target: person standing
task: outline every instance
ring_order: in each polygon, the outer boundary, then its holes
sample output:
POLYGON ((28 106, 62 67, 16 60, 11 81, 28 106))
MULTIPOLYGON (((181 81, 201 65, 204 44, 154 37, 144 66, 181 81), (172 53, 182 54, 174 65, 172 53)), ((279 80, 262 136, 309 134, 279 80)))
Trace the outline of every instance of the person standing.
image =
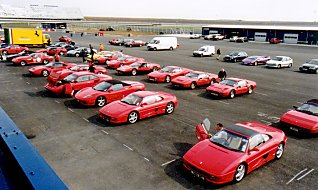
POLYGON ((226 71, 223 69, 220 71, 219 70, 218 77, 220 80, 221 81, 225 79, 227 75, 226 71))
POLYGON ((218 48, 216 54, 217 54, 217 58, 215 59, 219 60, 220 58, 221 52, 220 48, 218 48))
POLYGON ((90 43, 89 45, 90 49, 91 61, 94 61, 93 57, 94 55, 94 50, 92 46, 91 45, 90 43))
POLYGON ((87 49, 86 48, 82 48, 81 53, 81 55, 84 63, 86 60, 85 59, 87 55, 87 49))
POLYGON ((95 66, 93 61, 90 61, 89 64, 89 71, 93 73, 95 73, 95 66))
POLYGON ((55 62, 60 62, 60 57, 58 53, 56 53, 54 59, 55 57, 55 62))
POLYGON ((99 49, 100 52, 103 51, 104 47, 103 44, 100 44, 99 49))

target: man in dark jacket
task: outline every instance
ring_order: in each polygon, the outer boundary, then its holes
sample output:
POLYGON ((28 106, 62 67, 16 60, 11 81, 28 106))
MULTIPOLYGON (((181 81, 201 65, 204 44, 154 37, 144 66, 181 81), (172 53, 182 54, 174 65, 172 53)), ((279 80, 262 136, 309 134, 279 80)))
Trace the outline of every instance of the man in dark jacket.
POLYGON ((84 47, 81 51, 81 55, 84 63, 86 60, 85 59, 87 55, 87 49, 85 48, 84 47))
POLYGON ((220 72, 219 70, 218 77, 220 80, 221 81, 225 79, 227 75, 225 70, 223 68, 220 72))

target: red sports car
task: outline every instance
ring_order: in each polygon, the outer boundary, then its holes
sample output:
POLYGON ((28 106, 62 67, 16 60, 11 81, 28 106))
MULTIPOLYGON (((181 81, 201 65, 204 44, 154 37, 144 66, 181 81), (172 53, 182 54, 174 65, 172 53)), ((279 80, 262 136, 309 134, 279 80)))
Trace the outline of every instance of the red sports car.
POLYGON ((280 125, 285 128, 287 128, 293 131, 297 132, 301 134, 317 134, 318 132, 318 99, 311 99, 313 100, 309 100, 300 106, 298 107, 294 106, 295 110, 288 111, 288 112, 283 115, 280 119, 280 125))
POLYGON ((245 94, 251 94, 256 87, 256 83, 252 81, 244 79, 234 78, 228 78, 218 83, 212 84, 208 87, 206 89, 207 93, 213 95, 213 96, 226 97, 233 98, 238 95, 245 94))
POLYGON ((154 71, 156 71, 160 69, 160 65, 155 63, 145 62, 147 61, 141 62, 143 61, 137 61, 139 62, 135 62, 130 65, 122 66, 118 68, 117 69, 118 74, 126 74, 128 73, 134 76, 135 75, 137 75, 137 73, 148 73, 154 71))
POLYGON ((76 72, 74 73, 69 75, 63 79, 58 81, 57 83, 47 83, 44 87, 48 90, 56 94, 61 95, 73 95, 78 91, 86 87, 91 87, 103 81, 113 80, 112 79, 112 77, 107 75, 91 73, 92 72, 76 72))
POLYGON ((29 73, 32 75, 37 76, 42 76, 46 77, 50 74, 53 69, 55 72, 70 68, 76 65, 77 64, 65 62, 52 62, 42 66, 36 66, 29 69, 29 73))
POLYGON ((208 133, 209 129, 209 122, 204 122, 196 126, 196 134, 199 142, 192 147, 183 157, 183 166, 193 174, 194 176, 206 181, 216 184, 224 184, 232 181, 239 182, 248 174, 259 167, 274 159, 280 159, 283 155, 287 139, 283 131, 273 127, 257 122, 244 122, 238 123, 225 127, 211 137, 208 133))
POLYGON ((147 75, 148 79, 148 81, 159 82, 167 82, 167 83, 171 82, 171 79, 173 79, 179 76, 183 76, 192 71, 192 70, 189 69, 176 66, 167 66, 161 69, 162 70, 152 72, 147 75))
MULTIPOLYGON (((57 71, 53 70, 50 74, 48 78, 48 81, 52 83, 56 83, 58 81, 63 79, 67 76, 75 72, 80 72, 84 71, 84 72, 89 70, 89 67, 90 66, 82 64, 84 65, 76 65, 68 69, 60 70, 62 71, 57 71)), ((107 74, 107 72, 106 68, 99 66, 95 66, 95 73, 98 74, 107 74)))
POLYGON ((72 39, 70 37, 66 36, 61 36, 59 39, 60 42, 64 42, 68 43, 72 41, 72 39))
POLYGON ((56 55, 54 54, 65 55, 67 53, 67 49, 63 47, 49 47, 46 49, 41 49, 35 52, 39 52, 44 53, 50 55, 56 55))
POLYGON ((267 61, 271 59, 270 56, 250 56, 248 57, 244 59, 243 59, 241 64, 246 65, 251 65, 255 66, 260 65, 265 65, 267 61))
POLYGON ((12 63, 15 65, 19 65, 23 66, 31 64, 46 64, 54 60, 54 58, 43 53, 33 53, 27 56, 23 56, 17 57, 12 60, 12 63))
POLYGON ((119 101, 115 101, 106 105, 100 109, 100 118, 106 122, 115 123, 123 123, 127 122, 132 124, 138 121, 136 120, 142 119, 160 114, 171 114, 178 105, 178 101, 175 95, 170 94, 165 92, 139 91, 140 92, 135 92, 125 97, 119 101))
POLYGON ((22 52, 24 50, 29 51, 29 48, 20 46, 18 45, 10 45, 3 48, 0 48, 0 54, 4 55, 11 54, 16 54, 22 52))
POLYGON ((120 52, 109 52, 111 53, 104 55, 106 56, 96 58, 94 62, 96 64, 103 64, 107 65, 108 62, 114 60, 118 60, 116 59, 120 58, 124 56, 124 54, 120 52))
POLYGON ((144 59, 143 58, 139 58, 131 56, 123 56, 125 57, 121 57, 116 60, 114 60, 107 62, 106 66, 109 68, 116 69, 120 67, 125 65, 129 65, 135 62, 140 61, 144 61, 144 59))
POLYGON ((113 40, 109 40, 109 42, 111 45, 115 45, 120 41, 122 41, 122 39, 111 39, 113 40))
POLYGON ((187 74, 183 76, 179 76, 171 80, 173 87, 178 87, 195 89, 198 86, 206 86, 214 83, 219 81, 218 75, 215 74, 198 71, 192 71, 187 74))
POLYGON ((145 42, 144 42, 140 40, 134 40, 132 41, 126 42, 124 45, 127 47, 141 47, 145 45, 145 42))
POLYGON ((80 103, 87 106, 94 106, 102 107, 108 103, 118 100, 119 100, 133 92, 146 90, 145 89, 145 85, 139 82, 131 81, 125 81, 111 80, 109 81, 105 81, 100 83, 93 87, 88 87, 81 90, 75 95, 76 100, 80 103))
POLYGON ((277 44, 282 42, 283 41, 277 38, 271 38, 269 41, 270 44, 277 44))

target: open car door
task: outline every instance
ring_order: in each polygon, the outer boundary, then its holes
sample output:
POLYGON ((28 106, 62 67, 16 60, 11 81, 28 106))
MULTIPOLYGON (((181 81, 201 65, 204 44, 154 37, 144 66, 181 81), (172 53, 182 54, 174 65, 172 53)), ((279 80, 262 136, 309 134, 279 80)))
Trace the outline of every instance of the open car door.
POLYGON ((196 127, 196 136, 199 141, 202 141, 209 138, 210 123, 209 119, 205 118, 202 123, 198 124, 196 127))

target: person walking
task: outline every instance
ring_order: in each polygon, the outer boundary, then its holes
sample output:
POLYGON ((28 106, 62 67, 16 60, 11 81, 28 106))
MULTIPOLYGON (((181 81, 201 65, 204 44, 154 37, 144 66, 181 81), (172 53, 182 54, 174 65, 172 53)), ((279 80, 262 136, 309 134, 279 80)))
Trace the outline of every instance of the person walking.
POLYGON ((219 60, 220 58, 221 52, 220 48, 218 48, 216 54, 217 54, 217 58, 215 59, 219 60))
POLYGON ((100 52, 103 51, 104 47, 103 44, 100 44, 99 46, 99 50, 100 52))
POLYGON ((91 61, 94 61, 93 57, 95 52, 94 51, 93 46, 92 48, 91 44, 89 44, 90 49, 91 61))
POLYGON ((86 47, 85 49, 84 47, 81 51, 81 55, 84 63, 86 61, 87 51, 86 47))
POLYGON ((221 81, 225 79, 227 75, 226 71, 223 69, 220 71, 219 70, 218 77, 220 80, 221 81))

